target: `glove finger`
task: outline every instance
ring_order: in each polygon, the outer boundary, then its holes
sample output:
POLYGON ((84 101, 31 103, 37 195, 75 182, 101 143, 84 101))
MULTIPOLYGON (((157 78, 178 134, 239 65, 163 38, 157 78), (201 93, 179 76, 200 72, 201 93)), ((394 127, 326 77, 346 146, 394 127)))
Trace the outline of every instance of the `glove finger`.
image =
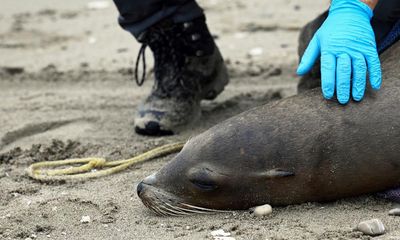
POLYGON ((323 53, 321 57, 321 84, 323 95, 326 99, 330 99, 333 97, 335 90, 336 67, 336 58, 334 55, 327 53, 323 53))
POLYGON ((351 59, 349 55, 347 54, 340 54, 337 60, 337 72, 336 87, 337 97, 338 101, 342 104, 345 104, 349 102, 350 96, 351 74, 351 59))
POLYGON ((382 81, 382 77, 380 61, 377 51, 374 51, 374 52, 366 56, 366 59, 368 67, 369 75, 371 86, 373 89, 378 90, 380 89, 382 81))
POLYGON ((352 92, 353 99, 356 101, 361 101, 365 93, 366 84, 367 72, 367 68, 365 59, 363 55, 359 54, 356 54, 352 56, 352 69, 353 73, 352 92))
POLYGON ((318 40, 315 34, 314 36, 310 42, 303 55, 297 70, 297 74, 299 75, 303 75, 310 71, 315 63, 320 54, 320 49, 318 40))

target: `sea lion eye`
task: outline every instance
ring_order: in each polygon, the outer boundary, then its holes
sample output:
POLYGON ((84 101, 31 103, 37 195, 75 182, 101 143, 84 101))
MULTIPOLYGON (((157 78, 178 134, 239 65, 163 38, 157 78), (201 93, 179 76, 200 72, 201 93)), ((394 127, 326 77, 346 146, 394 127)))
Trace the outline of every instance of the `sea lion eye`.
POLYGON ((189 181, 195 185, 197 187, 203 190, 209 191, 214 190, 217 188, 216 182, 212 180, 209 175, 206 169, 200 169, 202 170, 192 173, 190 177, 189 176, 189 181))
POLYGON ((190 180, 194 185, 201 189, 206 190, 214 190, 218 187, 212 182, 199 180, 197 179, 192 179, 194 180, 190 180))

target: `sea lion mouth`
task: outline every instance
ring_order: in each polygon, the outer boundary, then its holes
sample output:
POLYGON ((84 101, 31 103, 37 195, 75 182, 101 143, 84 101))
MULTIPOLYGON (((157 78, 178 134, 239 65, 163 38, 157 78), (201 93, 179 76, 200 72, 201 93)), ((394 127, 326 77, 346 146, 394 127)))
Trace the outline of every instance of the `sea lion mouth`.
POLYGON ((174 195, 170 193, 164 191, 148 184, 141 182, 138 186, 138 195, 146 207, 156 214, 162 216, 184 216, 194 214, 207 214, 219 212, 227 212, 225 211, 212 209, 201 207, 186 203, 174 195))

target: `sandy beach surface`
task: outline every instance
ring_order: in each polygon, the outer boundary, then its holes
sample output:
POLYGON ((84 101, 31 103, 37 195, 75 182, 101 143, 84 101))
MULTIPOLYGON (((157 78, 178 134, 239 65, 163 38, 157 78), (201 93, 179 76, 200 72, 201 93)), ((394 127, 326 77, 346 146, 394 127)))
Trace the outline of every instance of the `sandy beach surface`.
MULTIPOLYGON (((39 161, 92 156, 99 156, 112 160, 130 157, 163 144, 185 140, 234 115, 253 107, 296 94, 297 39, 301 27, 327 8, 329 1, 295 0, 246 1, 242 0, 203 0, 199 2, 205 10, 210 28, 227 62, 232 82, 217 99, 202 104, 202 116, 199 122, 174 136, 157 138, 136 135, 133 130, 133 117, 137 104, 149 92, 152 85, 151 68, 145 85, 140 88, 134 84, 132 73, 139 45, 130 34, 121 30, 117 23, 117 12, 112 2, 100 9, 89 9, 88 0, 55 1, 51 0, 1 0, 0 20, 0 239, 213 239, 212 231, 222 229, 236 239, 371 239, 352 229, 361 221, 376 218, 381 219, 387 229, 386 234, 373 239, 400 239, 400 217, 389 216, 387 212, 396 205, 371 195, 324 204, 314 203, 275 208, 271 215, 259 219, 246 211, 209 215, 198 215, 178 218, 156 216, 144 207, 135 192, 135 186, 142 179, 161 168, 172 156, 162 158, 133 167, 119 174, 84 182, 43 184, 27 177, 25 170, 31 163, 39 161), (90 216, 90 223, 81 223, 82 216, 90 216)), ((148 65, 152 66, 150 51, 148 51, 148 65)))

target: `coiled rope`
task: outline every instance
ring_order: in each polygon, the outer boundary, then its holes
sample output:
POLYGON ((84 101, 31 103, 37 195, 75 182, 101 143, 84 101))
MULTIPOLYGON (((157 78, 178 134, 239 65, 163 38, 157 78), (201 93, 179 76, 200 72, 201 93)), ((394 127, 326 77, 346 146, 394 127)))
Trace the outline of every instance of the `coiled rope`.
POLYGON ((108 161, 103 158, 89 158, 73 159, 50 161, 37 162, 29 166, 27 172, 30 177, 37 180, 47 182, 75 180, 83 180, 107 176, 121 171, 126 169, 132 165, 148 161, 152 159, 179 152, 183 148, 184 144, 183 142, 164 145, 151 150, 129 159, 112 161, 108 161), (53 169, 62 166, 67 166, 72 165, 71 167, 59 169, 53 169), (82 164, 79 166, 73 166, 77 164, 82 164))

